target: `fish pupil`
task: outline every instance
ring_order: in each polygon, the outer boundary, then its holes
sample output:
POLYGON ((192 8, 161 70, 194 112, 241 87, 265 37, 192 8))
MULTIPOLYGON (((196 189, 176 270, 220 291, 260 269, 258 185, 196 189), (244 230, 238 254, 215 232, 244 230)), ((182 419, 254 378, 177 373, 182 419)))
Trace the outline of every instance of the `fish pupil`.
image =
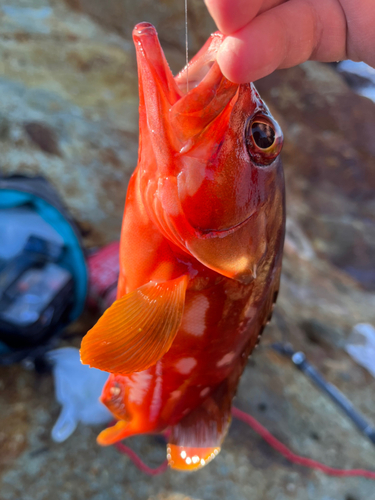
POLYGON ((273 145, 275 141, 275 132, 273 128, 269 124, 258 122, 253 122, 252 127, 251 125, 251 130, 255 144, 261 149, 267 149, 273 145))

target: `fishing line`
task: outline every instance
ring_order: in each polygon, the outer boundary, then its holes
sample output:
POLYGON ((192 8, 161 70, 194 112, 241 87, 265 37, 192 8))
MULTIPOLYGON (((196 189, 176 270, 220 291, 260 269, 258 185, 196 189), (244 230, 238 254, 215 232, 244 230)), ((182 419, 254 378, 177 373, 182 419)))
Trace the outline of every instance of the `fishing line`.
POLYGON ((129 456, 129 457, 137 468, 146 474, 152 476, 158 475, 164 473, 168 467, 168 463, 166 459, 160 466, 156 468, 152 468, 146 465, 133 450, 122 443, 118 442, 114 445, 120 452, 129 456))
POLYGON ((188 27, 187 8, 187 0, 185 0, 185 39, 186 59, 186 85, 187 93, 189 92, 189 88, 188 69, 189 58, 188 53, 188 27))
MULTIPOLYGON (((363 477, 371 480, 375 480, 375 472, 363 469, 342 469, 330 467, 315 460, 298 455, 293 452, 276 438, 252 416, 232 406, 232 415, 252 428, 257 433, 272 447, 292 463, 317 470, 329 475, 339 477, 363 477)), ((149 475, 157 475, 163 473, 167 468, 168 464, 166 459, 158 468, 150 468, 143 462, 133 450, 121 443, 115 443, 116 448, 122 453, 127 454, 133 462, 140 470, 149 475)))
POLYGON ((271 446, 291 462, 306 467, 319 470, 328 475, 342 477, 348 477, 352 476, 360 477, 364 477, 368 479, 375 480, 375 472, 363 469, 342 469, 330 467, 315 460, 298 455, 293 452, 276 438, 252 416, 232 406, 232 415, 252 428, 256 432, 271 446))

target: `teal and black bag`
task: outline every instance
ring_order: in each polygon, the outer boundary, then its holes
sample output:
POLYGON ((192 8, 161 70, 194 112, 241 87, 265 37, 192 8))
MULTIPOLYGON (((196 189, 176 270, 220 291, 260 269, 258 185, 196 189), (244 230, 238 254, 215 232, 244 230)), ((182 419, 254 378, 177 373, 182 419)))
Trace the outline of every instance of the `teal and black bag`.
POLYGON ((43 355, 53 344, 64 328, 81 314, 86 299, 88 278, 84 252, 78 227, 67 211, 53 187, 44 179, 40 177, 31 178, 19 176, 0 178, 0 364, 9 364, 27 358, 34 359, 43 355))

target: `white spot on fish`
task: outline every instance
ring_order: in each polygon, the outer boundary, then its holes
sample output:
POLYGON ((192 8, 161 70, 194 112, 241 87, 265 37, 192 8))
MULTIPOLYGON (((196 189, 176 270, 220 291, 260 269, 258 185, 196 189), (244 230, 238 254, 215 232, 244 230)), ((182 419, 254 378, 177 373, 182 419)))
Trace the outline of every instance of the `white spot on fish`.
POLYGON ((208 387, 204 388, 200 393, 200 397, 204 397, 207 396, 210 391, 210 388, 208 387))
POLYGON ((256 314, 258 310, 258 308, 253 305, 251 301, 246 305, 246 306, 244 310, 244 317, 248 319, 249 319, 253 318, 256 314))
POLYGON ((172 399, 176 399, 178 398, 182 395, 182 391, 178 390, 176 390, 170 393, 170 398, 172 399))
POLYGON ((111 387, 109 392, 114 396, 118 396, 121 392, 121 391, 120 387, 114 386, 112 387, 111 387))
POLYGON ((220 368, 221 367, 228 365, 231 363, 235 356, 235 353, 232 351, 223 356, 216 364, 216 366, 220 368))
POLYGON ((151 404, 150 409, 150 420, 153 421, 157 418, 162 404, 162 363, 160 360, 156 365, 155 370, 156 378, 154 390, 151 404))
POLYGON ((206 326, 205 319, 207 311, 209 307, 209 302, 208 298, 203 295, 196 295, 190 303, 185 311, 182 322, 181 327, 186 333, 196 336, 200 336, 204 334, 206 326))
POLYGON ((180 150, 180 153, 181 155, 185 153, 194 145, 194 141, 192 139, 188 139, 185 144, 180 150))
POLYGON ((196 158, 188 156, 184 158, 184 167, 183 176, 179 176, 179 183, 184 182, 187 195, 192 196, 197 192, 206 176, 206 163, 196 158))
POLYGON ((180 212, 180 208, 178 198, 174 191, 173 181, 171 181, 167 176, 164 183, 159 181, 159 190, 162 185, 162 188, 159 194, 162 206, 166 213, 171 216, 177 216, 180 212))
POLYGON ((186 451, 184 450, 182 451, 181 451, 180 455, 182 459, 185 459, 187 455, 186 451))
POLYGON ((197 364, 197 360, 191 357, 189 358, 183 358, 178 361, 175 365, 176 369, 182 374, 186 375, 190 373, 197 364))
POLYGON ((127 380, 127 384, 129 388, 129 402, 132 402, 138 405, 141 405, 146 395, 150 385, 153 376, 149 372, 149 370, 145 370, 147 371, 138 372, 131 374, 127 380))

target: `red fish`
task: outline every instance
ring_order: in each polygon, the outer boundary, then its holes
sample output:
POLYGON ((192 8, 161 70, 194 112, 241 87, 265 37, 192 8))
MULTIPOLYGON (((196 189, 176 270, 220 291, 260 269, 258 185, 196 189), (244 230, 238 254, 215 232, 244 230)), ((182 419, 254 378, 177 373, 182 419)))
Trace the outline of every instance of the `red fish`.
POLYGON ((120 271, 117 299, 82 340, 81 362, 111 373, 101 399, 118 420, 116 425, 101 432, 97 441, 105 446, 135 434, 158 433, 170 428, 167 456, 170 467, 182 470, 198 469, 217 455, 229 426, 231 405, 243 368, 271 315, 279 286, 285 222, 283 170, 279 156, 283 142, 281 130, 252 84, 233 84, 223 76, 216 61, 216 54, 225 36, 215 32, 185 69, 174 78, 167 64, 154 27, 142 22, 133 31, 138 63, 140 102, 140 140, 138 165, 129 183, 121 234, 120 271))

